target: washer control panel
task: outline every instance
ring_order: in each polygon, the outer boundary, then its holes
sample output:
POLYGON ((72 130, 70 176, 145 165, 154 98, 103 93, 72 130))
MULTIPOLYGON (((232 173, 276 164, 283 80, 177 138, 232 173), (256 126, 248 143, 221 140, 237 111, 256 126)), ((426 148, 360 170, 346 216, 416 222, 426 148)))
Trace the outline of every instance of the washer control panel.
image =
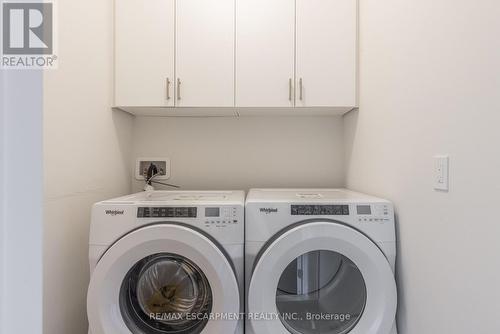
POLYGON ((137 210, 137 218, 174 218, 195 219, 204 225, 209 228, 213 227, 218 228, 233 226, 239 223, 244 219, 240 218, 241 213, 236 206, 209 206, 187 207, 179 207, 165 206, 163 207, 139 207, 137 210))
POLYGON ((198 209, 197 207, 139 207, 137 211, 137 218, 196 218, 198 209))
POLYGON ((390 212, 389 205, 385 204, 379 204, 375 205, 371 204, 364 205, 356 205, 356 209, 357 219, 358 222, 367 223, 382 223, 390 221, 390 212))
POLYGON ((202 210, 204 210, 204 222, 206 227, 222 228, 237 224, 239 223, 238 215, 238 211, 237 207, 224 206, 222 207, 206 207, 202 210))

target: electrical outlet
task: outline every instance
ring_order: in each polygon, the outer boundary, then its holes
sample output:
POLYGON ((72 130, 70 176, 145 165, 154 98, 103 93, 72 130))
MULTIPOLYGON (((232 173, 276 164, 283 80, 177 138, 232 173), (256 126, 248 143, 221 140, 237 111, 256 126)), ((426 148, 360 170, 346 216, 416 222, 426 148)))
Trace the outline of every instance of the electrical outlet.
POLYGON ((441 191, 449 191, 449 156, 442 155, 434 156, 434 189, 441 191))
POLYGON ((147 175, 147 172, 151 164, 155 165, 158 171, 158 175, 154 180, 168 180, 171 175, 171 162, 169 158, 138 158, 136 161, 135 178, 138 180, 144 180, 147 175))

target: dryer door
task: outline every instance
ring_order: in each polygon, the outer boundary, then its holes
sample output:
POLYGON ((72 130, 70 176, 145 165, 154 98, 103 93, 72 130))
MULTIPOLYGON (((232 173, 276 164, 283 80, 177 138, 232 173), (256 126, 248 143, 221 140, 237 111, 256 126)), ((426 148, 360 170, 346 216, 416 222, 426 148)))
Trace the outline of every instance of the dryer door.
POLYGON ((215 243, 202 234, 186 226, 171 224, 164 224, 145 227, 130 233, 112 245, 99 261, 92 275, 87 298, 87 308, 91 334, 110 334, 137 333, 157 334, 234 333, 237 323, 236 317, 221 320, 217 315, 231 315, 239 313, 240 305, 239 289, 233 268, 227 257, 215 243))
POLYGON ((397 294, 394 276, 387 260, 381 251, 371 240, 361 233, 344 225, 331 222, 308 222, 288 230, 273 240, 257 259, 253 272, 248 292, 248 316, 255 333, 292 334, 389 334, 394 324, 397 302, 397 294))

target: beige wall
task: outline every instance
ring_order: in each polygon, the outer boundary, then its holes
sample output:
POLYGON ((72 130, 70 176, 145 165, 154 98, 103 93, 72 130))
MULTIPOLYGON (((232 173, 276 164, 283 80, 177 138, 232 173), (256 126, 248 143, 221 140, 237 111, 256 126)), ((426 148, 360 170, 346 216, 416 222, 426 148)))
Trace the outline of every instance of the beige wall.
POLYGON ((500 38, 500 3, 495 0, 472 1, 440 0, 392 0, 388 1, 360 0, 361 65, 360 110, 345 116, 346 133, 347 185, 352 188, 392 199, 396 204, 398 215, 399 254, 398 267, 400 299, 399 325, 401 334, 484 333, 500 333, 500 286, 499 245, 500 151, 500 38), (451 191, 447 193, 433 191, 433 159, 434 154, 449 154, 451 158, 451 191))
MULTIPOLYGON (((172 159, 172 176, 169 182, 180 186, 184 189, 241 189, 246 190, 252 187, 338 187, 344 184, 343 124, 341 117, 252 117, 230 118, 135 118, 134 125, 133 160, 130 165, 133 169, 136 157, 168 157, 172 159)), ((136 192, 142 189, 143 182, 133 181, 133 188, 136 192)))
POLYGON ((91 204, 102 199, 124 194, 130 192, 130 181, 129 156, 131 141, 132 118, 121 112, 112 112, 110 108, 112 80, 111 71, 112 57, 112 1, 93 0, 89 1, 58 1, 59 35, 59 69, 45 72, 44 133, 45 195, 44 262, 44 334, 87 334, 86 305, 86 291, 89 278, 88 257, 88 235, 91 204))

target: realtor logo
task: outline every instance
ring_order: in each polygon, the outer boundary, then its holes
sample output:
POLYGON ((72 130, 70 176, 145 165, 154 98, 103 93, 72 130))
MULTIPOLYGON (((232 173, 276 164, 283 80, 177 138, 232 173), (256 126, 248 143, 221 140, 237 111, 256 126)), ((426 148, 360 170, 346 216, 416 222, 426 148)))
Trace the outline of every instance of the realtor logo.
POLYGON ((29 69, 50 68, 54 68, 57 57, 54 54, 54 4, 50 1, 42 2, 6 2, 2 3, 2 68, 29 69))

